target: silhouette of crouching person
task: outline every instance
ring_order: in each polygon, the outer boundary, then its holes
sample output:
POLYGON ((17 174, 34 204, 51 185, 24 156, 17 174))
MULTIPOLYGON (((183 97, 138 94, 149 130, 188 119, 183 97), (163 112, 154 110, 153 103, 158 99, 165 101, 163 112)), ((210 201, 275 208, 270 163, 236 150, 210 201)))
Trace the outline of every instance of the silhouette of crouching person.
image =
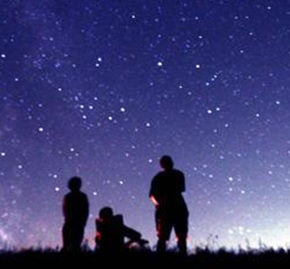
POLYGON ((96 250, 106 253, 117 253, 126 249, 130 248, 131 245, 135 243, 142 247, 148 243, 148 240, 143 239, 141 233, 125 225, 124 226, 123 216, 120 214, 114 215, 112 207, 103 207, 99 212, 99 217, 95 220, 96 230, 96 235, 95 240, 96 246, 96 250))

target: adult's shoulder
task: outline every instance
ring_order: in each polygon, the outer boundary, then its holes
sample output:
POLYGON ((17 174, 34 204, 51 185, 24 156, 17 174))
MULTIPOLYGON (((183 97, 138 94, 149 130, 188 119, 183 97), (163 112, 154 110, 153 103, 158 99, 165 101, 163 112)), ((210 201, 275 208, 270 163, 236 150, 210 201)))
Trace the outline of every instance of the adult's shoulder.
POLYGON ((184 173, 180 170, 178 169, 174 169, 174 172, 178 175, 184 177, 184 173))
POLYGON ((153 178, 153 180, 155 180, 163 176, 165 174, 163 173, 165 172, 161 171, 157 173, 156 173, 153 178))
POLYGON ((115 215, 114 216, 114 220, 119 223, 123 223, 123 215, 121 214, 117 214, 115 215))

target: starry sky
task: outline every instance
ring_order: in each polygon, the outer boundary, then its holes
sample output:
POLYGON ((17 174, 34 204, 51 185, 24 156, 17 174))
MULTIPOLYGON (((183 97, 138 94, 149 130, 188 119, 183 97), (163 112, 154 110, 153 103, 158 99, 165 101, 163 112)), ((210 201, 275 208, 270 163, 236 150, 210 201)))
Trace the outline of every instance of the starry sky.
MULTIPOLYGON (((92 246, 95 232, 94 220, 100 208, 107 205, 112 206, 115 212, 123 214, 126 224, 140 231, 153 247, 156 242, 153 205, 148 196, 151 179, 160 169, 158 161, 163 154, 171 155, 177 168, 183 171, 186 177, 186 191, 184 195, 190 211, 188 247, 204 246, 237 248, 242 247, 289 247, 290 237, 290 2, 286 0, 75 0, 2 0, 0 6, 0 247, 14 246, 19 247, 47 246, 56 247, 61 245, 61 228, 63 221, 61 206, 63 196, 67 193, 67 180, 74 175, 83 178, 83 189, 90 199, 90 216, 86 230, 86 237, 92 246)), ((175 244, 173 233, 170 244, 175 244)))

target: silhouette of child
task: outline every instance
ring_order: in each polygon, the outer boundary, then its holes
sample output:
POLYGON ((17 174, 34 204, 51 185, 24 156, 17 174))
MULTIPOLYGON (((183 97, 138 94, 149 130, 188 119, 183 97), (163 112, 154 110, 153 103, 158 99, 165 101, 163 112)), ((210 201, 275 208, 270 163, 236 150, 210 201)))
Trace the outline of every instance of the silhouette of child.
POLYGON ((70 192, 65 195, 63 199, 62 210, 63 210, 64 222, 62 229, 63 251, 81 251, 81 245, 84 235, 85 227, 88 219, 89 211, 89 203, 87 195, 81 191, 82 181, 81 177, 71 177, 68 182, 68 187, 70 192))

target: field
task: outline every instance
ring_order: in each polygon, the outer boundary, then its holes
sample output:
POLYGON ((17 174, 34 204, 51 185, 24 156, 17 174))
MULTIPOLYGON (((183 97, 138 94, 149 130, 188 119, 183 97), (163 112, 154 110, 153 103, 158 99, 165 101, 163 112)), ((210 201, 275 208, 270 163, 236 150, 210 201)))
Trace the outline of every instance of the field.
POLYGON ((198 250, 193 253, 186 256, 182 256, 172 251, 162 255, 150 250, 144 251, 129 251, 117 254, 109 253, 107 255, 92 251, 85 251, 78 253, 64 253, 60 251, 48 249, 46 250, 40 250, 28 249, 30 250, 8 251, 2 251, 0 255, 0 268, 13 268, 22 267, 29 268, 33 267, 38 268, 42 267, 49 268, 57 267, 58 268, 78 267, 83 268, 87 267, 104 268, 170 268, 197 268, 201 269, 216 268, 241 268, 245 269, 254 268, 268 268, 274 266, 277 268, 289 267, 290 263, 290 252, 284 249, 276 250, 271 249, 260 251, 244 251, 234 252, 221 249, 217 251, 211 251, 206 249, 198 250))

